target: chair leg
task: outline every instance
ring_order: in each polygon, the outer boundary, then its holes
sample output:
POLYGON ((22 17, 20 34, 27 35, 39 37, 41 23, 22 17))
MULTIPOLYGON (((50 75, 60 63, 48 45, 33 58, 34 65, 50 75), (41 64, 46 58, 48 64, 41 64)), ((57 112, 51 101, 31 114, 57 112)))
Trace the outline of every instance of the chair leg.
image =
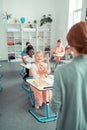
POLYGON ((24 80, 22 87, 23 89, 29 93, 29 100, 33 108, 35 105, 35 101, 34 94, 32 90, 29 86, 29 84, 25 81, 24 80))
POLYGON ((0 92, 2 92, 3 88, 1 86, 0 88, 0 92))

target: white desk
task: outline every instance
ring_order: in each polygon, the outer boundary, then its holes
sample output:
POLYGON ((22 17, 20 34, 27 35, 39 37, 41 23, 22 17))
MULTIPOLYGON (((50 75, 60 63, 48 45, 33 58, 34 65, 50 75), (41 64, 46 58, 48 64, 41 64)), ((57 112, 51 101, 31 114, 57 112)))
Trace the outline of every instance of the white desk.
MULTIPOLYGON (((53 86, 54 76, 50 75, 47 77, 48 78, 42 79, 44 82, 43 82, 44 85, 39 86, 36 84, 37 82, 35 83, 36 80, 35 79, 29 79, 27 81, 29 84, 33 85, 33 87, 34 87, 40 91, 43 91, 44 90, 46 91, 46 115, 44 117, 39 117, 39 116, 37 116, 32 110, 29 110, 30 113, 39 121, 43 123, 43 122, 50 122, 50 121, 53 121, 56 120, 58 116, 58 114, 50 115, 50 107, 49 107, 49 101, 48 101, 48 90, 52 89, 52 86, 53 86), (46 85, 47 82, 47 85, 46 85), (45 83, 44 83, 45 82, 45 83)), ((37 80, 38 81, 38 79, 37 80)))
POLYGON ((54 76, 53 75, 49 75, 47 78, 39 79, 27 79, 27 82, 37 89, 41 91, 44 90, 48 89, 46 90, 51 89, 52 89, 54 78, 54 76))
POLYGON ((23 77, 26 75, 26 69, 30 69, 32 64, 28 63, 29 64, 20 63, 20 66, 24 67, 23 68, 21 71, 20 75, 23 77))
POLYGON ((59 54, 54 54, 54 56, 59 57, 63 57, 64 55, 64 53, 57 53, 59 54))
POLYGON ((69 63, 73 60, 62 60, 59 62, 63 62, 65 64, 69 63))
POLYGON ((28 63, 29 64, 20 63, 21 66, 25 68, 30 69, 32 64, 28 63))

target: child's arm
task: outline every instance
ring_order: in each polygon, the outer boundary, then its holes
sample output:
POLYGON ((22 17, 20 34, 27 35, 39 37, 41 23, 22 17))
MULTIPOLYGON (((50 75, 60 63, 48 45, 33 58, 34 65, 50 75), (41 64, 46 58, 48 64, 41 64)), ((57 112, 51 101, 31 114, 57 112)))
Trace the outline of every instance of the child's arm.
POLYGON ((62 52, 66 53, 65 52, 65 49, 63 45, 62 47, 62 52))
POLYGON ((29 63, 26 61, 26 56, 22 56, 22 60, 24 64, 25 64, 29 63))
POLYGON ((50 65, 49 56, 49 52, 48 54, 47 52, 46 57, 47 68, 47 72, 50 73, 51 69, 50 71, 50 65))

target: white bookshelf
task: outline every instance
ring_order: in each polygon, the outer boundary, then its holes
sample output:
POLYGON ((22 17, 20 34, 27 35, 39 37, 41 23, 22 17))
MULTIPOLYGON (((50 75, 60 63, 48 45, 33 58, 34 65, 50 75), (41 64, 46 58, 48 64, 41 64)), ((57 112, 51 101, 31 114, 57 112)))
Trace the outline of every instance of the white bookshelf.
POLYGON ((46 28, 42 27, 44 28, 40 27, 36 28, 26 28, 22 25, 24 24, 8 24, 6 25, 7 41, 8 55, 8 59, 9 61, 9 57, 13 56, 14 57, 16 58, 13 60, 18 61, 18 57, 20 57, 21 53, 21 52, 26 46, 26 42, 30 41, 29 42, 33 45, 35 51, 40 50, 44 51, 47 46, 51 47, 50 42, 51 36, 50 38, 51 29, 47 27, 48 28, 44 27, 46 28), (14 43, 14 45, 8 45, 8 44, 10 41, 14 43))

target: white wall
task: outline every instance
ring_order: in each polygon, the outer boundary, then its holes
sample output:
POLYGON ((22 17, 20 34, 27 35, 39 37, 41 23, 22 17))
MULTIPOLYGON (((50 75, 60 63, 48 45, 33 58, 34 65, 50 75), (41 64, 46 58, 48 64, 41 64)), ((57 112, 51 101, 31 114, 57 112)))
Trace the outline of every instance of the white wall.
POLYGON ((7 53, 6 40, 6 36, 5 27, 3 23, 2 17, 3 7, 3 0, 0 0, 0 53, 1 59, 0 60, 7 60, 7 53))
POLYGON ((32 20, 37 19, 38 21, 39 23, 39 21, 42 16, 42 15, 46 14, 50 14, 49 13, 53 15, 53 19, 55 16, 55 9, 56 11, 55 6, 57 0, 35 0, 37 1, 33 0, 21 0, 23 1, 19 0, 13 0, 15 1, 11 0, 3 0, 3 4, 4 8, 3 6, 4 11, 6 11, 10 13, 11 13, 14 18, 19 18, 19 19, 23 16, 27 18, 27 22, 28 20, 30 21, 34 21, 32 20))
POLYGON ((18 18, 19 20, 22 16, 26 17, 27 21, 31 21, 32 23, 35 18, 38 22, 39 25, 40 19, 44 14, 52 14, 53 21, 51 31, 52 32, 51 35, 51 41, 52 49, 56 43, 56 42, 58 39, 62 39, 65 46, 66 43, 65 38, 65 37, 67 30, 68 14, 68 0, 40 0, 34 1, 36 0, 24 0, 20 1, 16 0, 12 1, 14 0, 3 0, 3 10, 8 12, 12 14, 13 19, 18 18))
MULTIPOLYGON (((56 17, 57 24, 56 25, 56 30, 55 30, 56 32, 55 36, 56 34, 56 42, 58 39, 62 39, 62 41, 65 47, 66 43, 66 36, 68 28, 68 17, 69 13, 68 15, 69 5, 69 0, 58 0, 57 5, 56 9, 57 7, 56 17)), ((56 43, 55 42, 53 46, 55 46, 56 43)))

